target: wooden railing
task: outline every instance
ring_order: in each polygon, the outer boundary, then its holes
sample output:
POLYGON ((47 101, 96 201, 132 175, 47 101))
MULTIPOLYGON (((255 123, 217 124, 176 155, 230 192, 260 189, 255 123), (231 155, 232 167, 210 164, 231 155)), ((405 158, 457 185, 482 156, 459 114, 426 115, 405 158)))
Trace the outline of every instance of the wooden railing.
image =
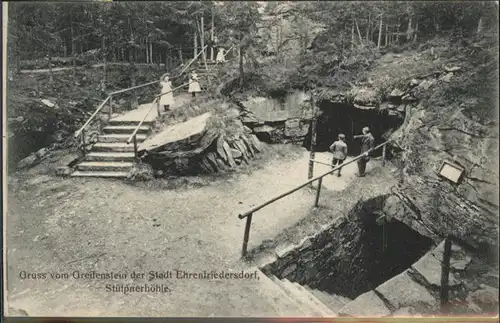
POLYGON ((178 76, 182 75, 187 69, 203 52, 208 46, 209 45, 206 45, 187 65, 182 69, 178 76))
POLYGON ((85 130, 90 123, 103 108, 109 100, 108 111, 110 120, 113 112, 113 96, 123 93, 136 90, 150 85, 159 83, 160 80, 142 84, 124 89, 118 90, 110 93, 98 107, 95 111, 84 124, 80 129, 75 132, 74 138, 77 138, 80 134, 81 136, 83 154, 86 155, 85 130))
POLYGON ((160 98, 164 95, 171 93, 174 91, 183 87, 190 84, 189 82, 178 86, 167 92, 162 93, 156 96, 151 105, 151 106, 145 114, 143 118, 136 127, 135 129, 127 141, 127 144, 130 144, 133 140, 134 146, 134 156, 137 160, 138 156, 138 153, 137 140, 136 136, 138 131, 146 119, 149 114, 150 114, 152 110, 156 105, 157 111, 157 115, 159 118, 160 114, 160 98))
MULTIPOLYGON (((83 154, 86 155, 85 130, 86 128, 96 116, 103 108, 109 100, 108 111, 110 120, 113 112, 113 96, 123 93, 136 90, 150 85, 156 84, 160 82, 159 80, 146 83, 124 89, 118 90, 110 93, 98 107, 95 111, 84 124, 81 128, 76 131, 73 138, 77 138, 81 135, 82 146, 83 154)), ((179 74, 170 79, 174 79, 181 76, 184 72, 199 56, 208 46, 207 44, 187 65, 187 66, 183 68, 179 74)), ((149 114, 151 109, 150 108, 140 124, 141 125, 149 114)), ((134 132, 134 138, 138 130, 140 126, 138 126, 134 132)), ((163 93, 155 98, 158 98, 167 93, 163 93)), ((187 85, 184 84, 174 89, 176 89, 187 85)), ((155 99, 155 100, 159 106, 159 101, 155 99)), ((159 114, 159 107, 158 112, 159 114)))
MULTIPOLYGON (((212 71, 216 68, 219 63, 220 62, 216 60, 216 63, 212 66, 210 70, 207 71, 207 75, 209 80, 209 82, 211 82, 210 79, 211 78, 210 73, 212 71)), ((226 56, 227 54, 234 46, 234 43, 226 52, 226 56)))
MULTIPOLYGON (((368 155, 379 148, 383 148, 382 159, 382 165, 385 166, 386 145, 392 140, 389 140, 377 146, 376 146, 364 153, 338 166, 333 168, 327 172, 323 174, 313 178, 294 188, 252 208, 248 211, 244 213, 238 215, 238 219, 242 219, 246 218, 246 223, 244 233, 242 248, 242 258, 246 258, 250 231, 252 221, 253 213, 276 201, 281 199, 311 184, 316 181, 318 181, 318 186, 316 191, 316 195, 314 205, 316 208, 319 204, 319 200, 322 184, 323 177, 324 177, 368 155)), ((330 164, 326 164, 330 166, 330 164)))

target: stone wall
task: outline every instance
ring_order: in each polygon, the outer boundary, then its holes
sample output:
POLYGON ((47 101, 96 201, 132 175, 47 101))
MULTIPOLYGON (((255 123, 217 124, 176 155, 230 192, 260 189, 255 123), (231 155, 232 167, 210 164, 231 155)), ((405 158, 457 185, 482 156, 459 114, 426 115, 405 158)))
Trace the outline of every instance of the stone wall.
POLYGON ((383 225, 376 223, 376 218, 380 216, 379 211, 383 206, 384 198, 380 197, 364 202, 359 202, 348 216, 349 217, 312 237, 306 239, 300 247, 282 254, 275 262, 264 267, 263 271, 295 282, 332 293, 353 298, 376 287, 380 283, 398 274, 409 267, 413 262, 427 252, 432 245, 432 240, 420 235, 405 225, 396 221, 388 222, 383 225))
POLYGON ((498 159, 498 123, 483 116, 485 110, 494 110, 494 108, 483 107, 484 98, 471 96, 455 100, 448 90, 451 86, 459 88, 471 74, 465 66, 443 66, 432 73, 411 79, 407 83, 384 94, 368 85, 352 88, 350 92, 342 93, 329 89, 320 90, 319 100, 327 100, 335 103, 350 103, 358 109, 383 111, 388 114, 404 118, 403 125, 388 138, 394 140, 388 151, 400 152, 395 163, 401 166, 400 185, 388 199, 385 212, 438 242, 448 235, 452 235, 464 244, 481 252, 488 249, 495 253, 498 245, 499 224, 498 211, 499 207, 498 192, 499 188, 498 159), (439 170, 445 160, 465 169, 462 183, 456 184, 439 177, 439 170))
MULTIPOLYGON (((444 246, 444 240, 437 247, 427 253, 405 271, 371 290, 359 296, 343 308, 339 314, 345 316, 362 316, 366 315, 375 316, 435 314, 441 312, 439 295, 441 286, 441 262, 443 258, 444 246)), ((456 245, 452 245, 452 251, 450 263, 449 285, 450 291, 449 298, 451 306, 456 306, 460 294, 470 295, 460 302, 464 313, 482 313, 489 306, 496 302, 498 306, 498 289, 484 285, 471 287, 466 277, 472 259, 468 252, 456 245), (488 301, 474 299, 475 295, 483 295, 496 290, 496 300, 493 298, 488 301), (466 291, 472 287, 473 291, 466 291)))
POLYGON ((243 109, 241 116, 243 124, 253 130, 258 138, 262 141, 270 143, 302 143, 308 132, 312 117, 312 112, 308 96, 302 92, 295 92, 288 95, 281 101, 275 99, 260 97, 251 98, 246 100, 238 102, 243 109))

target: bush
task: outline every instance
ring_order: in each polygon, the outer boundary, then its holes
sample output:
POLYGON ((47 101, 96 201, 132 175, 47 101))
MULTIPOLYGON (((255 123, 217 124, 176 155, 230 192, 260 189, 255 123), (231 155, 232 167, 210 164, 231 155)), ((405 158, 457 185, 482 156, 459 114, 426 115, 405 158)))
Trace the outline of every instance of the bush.
POLYGON ((127 180, 134 182, 139 181, 148 181, 154 179, 154 171, 151 165, 141 162, 139 162, 133 166, 128 175, 127 180))

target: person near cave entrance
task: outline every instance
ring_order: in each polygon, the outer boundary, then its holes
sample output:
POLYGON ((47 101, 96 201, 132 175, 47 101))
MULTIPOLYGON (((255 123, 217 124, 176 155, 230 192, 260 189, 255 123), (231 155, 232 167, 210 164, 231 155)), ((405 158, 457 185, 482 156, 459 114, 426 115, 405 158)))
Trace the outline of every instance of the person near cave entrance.
POLYGON ((364 156, 357 160, 358 168, 358 177, 365 177, 366 166, 370 158, 368 151, 374 147, 374 138, 370 131, 368 127, 364 127, 362 130, 363 134, 361 135, 356 135, 352 138, 356 139, 361 138, 361 153, 364 156))
MULTIPOLYGON (((332 164, 332 170, 337 165, 341 165, 344 161, 346 159, 347 155, 348 148, 346 143, 345 142, 345 135, 343 134, 339 134, 338 136, 338 140, 336 141, 329 147, 331 152, 333 153, 332 164)), ((340 177, 341 175, 341 168, 339 168, 338 171, 337 176, 340 177)), ((330 174, 333 175, 333 173, 330 174)))

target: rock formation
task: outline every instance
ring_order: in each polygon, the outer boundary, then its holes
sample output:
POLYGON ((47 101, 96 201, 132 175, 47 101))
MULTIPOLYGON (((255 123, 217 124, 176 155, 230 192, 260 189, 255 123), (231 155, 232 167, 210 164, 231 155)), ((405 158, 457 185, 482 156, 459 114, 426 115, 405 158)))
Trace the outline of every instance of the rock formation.
POLYGON ((328 89, 321 91, 318 100, 326 100, 333 103, 350 104, 353 109, 373 109, 404 119, 403 125, 387 139, 394 139, 389 149, 397 154, 398 158, 395 162, 403 168, 400 174, 400 184, 388 198, 385 212, 405 223, 427 236, 439 241, 447 235, 451 235, 465 245, 483 252, 486 247, 496 251, 498 236, 498 135, 495 123, 486 117, 481 117, 485 110, 494 110, 494 107, 481 107, 481 97, 470 96, 466 99, 458 100, 453 99, 454 94, 450 89, 453 85, 459 91, 468 76, 462 66, 444 66, 439 70, 407 81, 405 85, 392 89, 384 96, 378 95, 376 90, 369 86, 345 92, 328 89), (461 183, 455 184, 439 176, 439 169, 445 160, 464 168, 464 177, 461 183))
POLYGON ((239 113, 234 113, 236 109, 228 109, 223 117, 219 116, 214 116, 209 112, 190 119, 186 122, 170 125, 163 130, 141 144, 138 149, 142 160, 151 165, 157 174, 176 174, 180 175, 221 172, 234 168, 243 163, 248 164, 251 158, 255 158, 258 153, 262 151, 261 143, 253 132, 244 126, 239 118, 239 113), (219 124, 213 120, 218 120, 219 124))

